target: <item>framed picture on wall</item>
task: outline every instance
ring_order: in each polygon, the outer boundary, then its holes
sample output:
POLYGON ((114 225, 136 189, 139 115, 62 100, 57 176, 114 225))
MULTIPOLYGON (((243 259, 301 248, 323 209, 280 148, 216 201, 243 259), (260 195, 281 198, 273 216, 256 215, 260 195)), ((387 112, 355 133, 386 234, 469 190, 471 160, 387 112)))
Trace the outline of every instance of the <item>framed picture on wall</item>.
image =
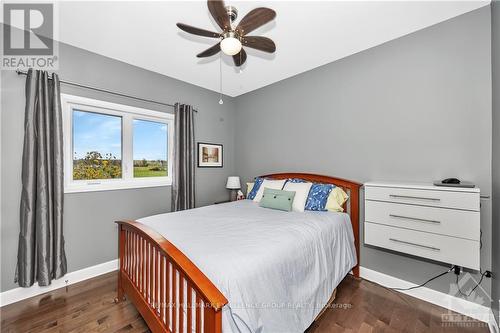
POLYGON ((216 167, 223 168, 223 144, 217 144, 198 142, 197 146, 198 150, 198 167, 213 167, 218 168, 216 167))

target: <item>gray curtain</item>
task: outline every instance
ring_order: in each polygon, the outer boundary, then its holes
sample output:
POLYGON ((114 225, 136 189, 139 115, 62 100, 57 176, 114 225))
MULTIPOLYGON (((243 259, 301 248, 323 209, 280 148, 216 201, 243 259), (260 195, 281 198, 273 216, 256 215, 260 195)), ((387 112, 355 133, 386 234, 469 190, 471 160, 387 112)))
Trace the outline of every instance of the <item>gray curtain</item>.
POLYGON ((194 111, 191 106, 183 104, 176 103, 174 107, 175 111, 174 148, 173 155, 174 159, 173 164, 172 191, 172 211, 176 211, 195 208, 195 161, 194 124, 194 111))
POLYGON ((57 75, 53 73, 51 79, 46 71, 35 71, 30 68, 26 80, 26 95, 24 144, 22 162, 22 188, 20 208, 20 227, 16 281, 22 287, 30 287, 36 280, 40 286, 50 285, 52 279, 57 279, 64 275, 67 270, 66 258, 64 248, 63 225, 63 157, 62 116, 60 101, 60 83, 57 75))

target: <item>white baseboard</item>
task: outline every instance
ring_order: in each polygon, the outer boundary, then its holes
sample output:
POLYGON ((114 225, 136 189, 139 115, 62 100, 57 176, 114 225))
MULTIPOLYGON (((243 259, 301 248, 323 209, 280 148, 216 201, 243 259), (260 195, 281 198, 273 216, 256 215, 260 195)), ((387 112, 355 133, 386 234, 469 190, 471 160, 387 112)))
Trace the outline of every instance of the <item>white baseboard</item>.
MULTIPOLYGON (((403 293, 428 302, 468 316, 475 319, 488 323, 490 332, 494 333, 498 333, 498 326, 496 322, 491 308, 486 306, 482 305, 457 297, 447 294, 425 287, 421 287, 412 290, 404 291, 399 291, 403 293)), ((360 267, 360 277, 386 287, 397 288, 407 288, 416 286, 416 284, 388 275, 364 267, 360 267)))
POLYGON ((111 261, 89 267, 76 271, 68 273, 60 279, 53 280, 51 285, 42 287, 37 285, 36 282, 32 287, 26 288, 16 288, 0 293, 0 307, 32 297, 57 289, 62 288, 75 283, 98 276, 118 269, 118 259, 116 259, 111 261))

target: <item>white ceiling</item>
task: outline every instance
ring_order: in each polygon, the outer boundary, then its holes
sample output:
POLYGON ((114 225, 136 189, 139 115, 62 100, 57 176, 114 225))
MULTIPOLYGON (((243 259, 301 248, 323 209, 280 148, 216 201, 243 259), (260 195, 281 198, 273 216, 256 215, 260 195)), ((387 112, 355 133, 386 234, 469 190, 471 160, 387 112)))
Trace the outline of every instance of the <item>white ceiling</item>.
MULTIPOLYGON (((226 4, 236 5, 239 11, 238 21, 250 10, 259 6, 270 7, 277 12, 276 20, 254 31, 250 35, 262 35, 272 38, 278 47, 274 55, 247 48, 248 58, 241 74, 236 70, 230 57, 223 55, 223 93, 232 96, 237 96, 407 34, 489 4, 489 1, 265 1, 227 1, 226 4)), ((215 39, 193 36, 179 30, 174 23, 180 22, 218 32, 216 25, 210 16, 205 1, 142 1, 132 2, 116 1, 112 2, 59 2, 60 22, 59 39, 63 42, 212 90, 219 91, 219 55, 203 59, 196 58, 196 54, 216 43, 215 39)))

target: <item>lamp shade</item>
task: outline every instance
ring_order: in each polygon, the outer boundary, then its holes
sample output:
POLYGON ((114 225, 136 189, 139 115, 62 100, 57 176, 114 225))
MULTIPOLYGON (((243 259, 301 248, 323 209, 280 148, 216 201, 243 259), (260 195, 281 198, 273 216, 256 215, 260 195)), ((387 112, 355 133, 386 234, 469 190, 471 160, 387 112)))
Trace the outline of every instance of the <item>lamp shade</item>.
POLYGON ((227 180, 226 187, 228 189, 239 189, 241 188, 240 179, 238 176, 229 176, 227 180))

